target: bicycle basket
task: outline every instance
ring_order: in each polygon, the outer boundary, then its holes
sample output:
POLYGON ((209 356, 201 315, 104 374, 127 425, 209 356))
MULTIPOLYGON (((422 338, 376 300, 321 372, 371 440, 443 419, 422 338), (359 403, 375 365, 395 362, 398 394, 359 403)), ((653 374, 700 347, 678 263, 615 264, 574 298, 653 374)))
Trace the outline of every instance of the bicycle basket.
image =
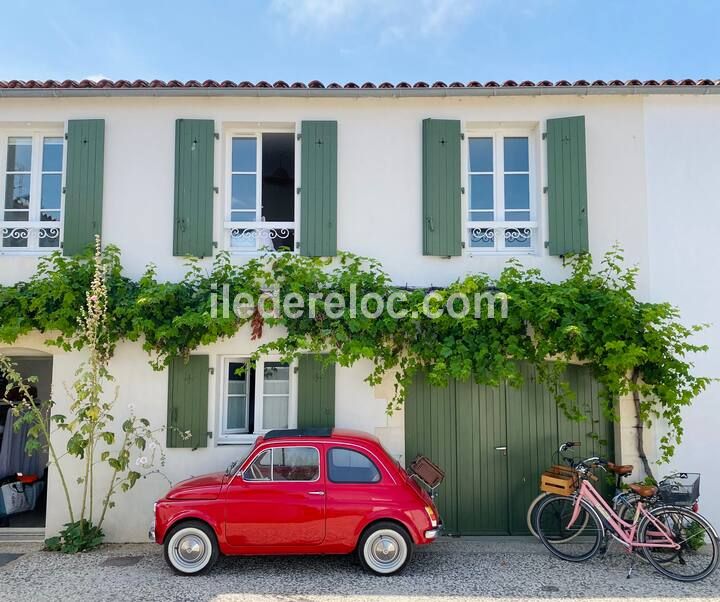
POLYGON ((540 490, 544 492, 562 495, 571 495, 578 487, 578 479, 577 472, 568 466, 554 465, 549 469, 542 473, 540 480, 540 490))
POLYGON ((665 478, 658 484, 658 494, 661 500, 667 504, 691 506, 698 500, 700 493, 700 474, 696 473, 678 473, 665 478))

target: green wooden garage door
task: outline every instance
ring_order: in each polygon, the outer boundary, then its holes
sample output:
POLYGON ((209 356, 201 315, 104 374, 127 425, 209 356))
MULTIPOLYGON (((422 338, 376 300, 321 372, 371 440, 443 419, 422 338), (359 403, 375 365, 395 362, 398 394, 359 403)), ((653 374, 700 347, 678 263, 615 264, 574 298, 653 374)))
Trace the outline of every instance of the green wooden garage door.
POLYGON ((581 422, 568 420, 544 385, 538 383, 532 365, 521 365, 525 383, 519 389, 508 386, 488 387, 471 382, 453 382, 441 388, 431 386, 422 374, 412 384, 405 410, 406 457, 409 461, 419 453, 428 456, 446 471, 446 480, 440 487, 438 503, 448 533, 471 535, 527 534, 525 519, 527 508, 538 492, 538 476, 553 460, 553 455, 562 441, 574 440, 583 442, 579 453, 585 457, 593 455, 612 456, 613 425, 602 415, 598 402, 598 387, 587 367, 569 366, 566 377, 587 419, 581 422))

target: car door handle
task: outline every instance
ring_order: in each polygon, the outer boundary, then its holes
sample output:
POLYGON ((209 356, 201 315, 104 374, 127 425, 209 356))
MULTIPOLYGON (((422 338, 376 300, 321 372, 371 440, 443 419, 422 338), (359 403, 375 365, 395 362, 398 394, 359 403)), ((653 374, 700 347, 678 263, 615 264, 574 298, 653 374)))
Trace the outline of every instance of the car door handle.
POLYGON ((319 496, 325 495, 325 492, 323 491, 311 491, 307 493, 310 495, 321 495, 319 496))

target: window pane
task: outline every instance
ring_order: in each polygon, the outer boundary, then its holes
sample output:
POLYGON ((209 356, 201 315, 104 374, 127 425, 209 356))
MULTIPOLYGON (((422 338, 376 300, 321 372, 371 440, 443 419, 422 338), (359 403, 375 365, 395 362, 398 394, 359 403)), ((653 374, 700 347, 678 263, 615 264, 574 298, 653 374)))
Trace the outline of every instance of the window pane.
POLYGON ((505 211, 505 217, 506 221, 530 221, 530 211, 505 211))
POLYGON ((271 450, 266 450, 259 455, 243 473, 243 479, 247 481, 267 481, 271 480, 272 464, 272 455, 271 450))
POLYGON ((263 401, 263 429, 288 428, 288 396, 264 396, 263 401))
POLYGON ((505 172, 522 171, 529 171, 528 142, 528 137, 506 137, 504 140, 504 168, 505 172))
POLYGON ((470 209, 493 209, 493 175, 472 175, 470 178, 470 209))
POLYGON ((231 231, 231 248, 239 250, 246 250, 253 251, 257 249, 256 232, 251 229, 238 228, 231 231))
POLYGON ((16 209, 25 210, 29 208, 30 196, 30 174, 26 175, 6 175, 6 181, 5 204, 5 209, 16 209))
POLYGON ((262 214, 266 221, 294 221, 294 208, 295 204, 294 155, 295 143, 293 133, 270 133, 262 136, 262 214))
POLYGON ((41 209, 60 209, 61 199, 61 190, 62 174, 45 174, 42 176, 41 195, 41 209))
POLYGON ((374 483, 379 482, 381 477, 379 471, 375 465, 368 457, 361 453, 351 450, 339 448, 332 448, 328 454, 328 474, 331 481, 338 483, 374 483))
POLYGON ((229 395, 227 401, 227 407, 226 428, 229 430, 236 430, 247 431, 247 397, 238 395, 229 395))
POLYGON ((515 174, 507 175, 504 176, 505 190, 505 209, 529 209, 530 205, 529 192, 529 175, 525 174, 515 174))
POLYGON ((469 138, 469 154, 470 172, 493 172, 493 138, 469 138))
POLYGON ((279 251, 283 250, 292 251, 294 248, 294 230, 285 228, 281 229, 272 229, 264 231, 264 235, 261 241, 261 248, 270 251, 279 251))
POLYGON ((256 172, 256 168, 257 142, 255 138, 233 138, 232 143, 232 172, 256 172))
POLYGON ((63 138, 53 138, 45 137, 43 143, 43 149, 42 172, 62 172, 63 147, 63 138))
POLYGON ((49 222, 56 222, 60 221, 60 210, 42 210, 40 216, 40 221, 49 222))
POLYGON ((509 228, 505 230, 505 248, 529 248, 531 245, 531 230, 528 228, 509 228))
POLYGON ((300 447, 286 447, 273 449, 273 481, 313 481, 318 479, 319 475, 319 454, 316 448, 300 447))
POLYGON ((263 429, 280 428, 288 428, 289 382, 289 365, 278 362, 266 362, 264 366, 263 403, 263 429))
POLYGON ((28 246, 28 230, 24 229, 10 228, 3 228, 2 233, 2 239, 3 247, 18 248, 23 248, 28 246))
MULTIPOLYGON (((39 247, 44 248, 59 248, 59 228, 44 228, 39 230, 38 237, 39 235, 39 247)), ((59 221, 59 215, 58 217, 56 221, 59 221)))
POLYGON ((473 248, 494 248, 495 244, 494 243, 494 230, 487 228, 472 228, 470 231, 470 246, 473 248))
POLYGON ((264 377, 266 384, 274 382, 287 382, 289 379, 289 367, 287 364, 279 362, 265 362, 264 367, 264 377))
POLYGON ((232 175, 232 210, 255 210, 257 204, 256 199, 256 175, 232 175))
POLYGON ((8 142, 7 171, 12 171, 27 172, 31 170, 32 138, 9 137, 8 142))
POLYGON ((469 213, 469 217, 470 221, 494 221, 494 211, 482 210, 471 210, 469 213))

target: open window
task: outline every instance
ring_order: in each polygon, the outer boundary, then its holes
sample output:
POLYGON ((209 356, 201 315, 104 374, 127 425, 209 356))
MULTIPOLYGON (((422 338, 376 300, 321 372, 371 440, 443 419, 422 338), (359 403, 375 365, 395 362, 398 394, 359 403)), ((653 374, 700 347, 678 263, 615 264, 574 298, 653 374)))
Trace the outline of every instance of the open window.
POLYGON ((295 405, 292 401, 291 372, 289 364, 276 361, 262 360, 252 367, 248 358, 232 357, 224 359, 222 366, 223 380, 222 397, 220 407, 220 441, 225 443, 242 442, 250 435, 259 434, 272 429, 289 428, 291 421, 291 415, 295 405))
POLYGON ((294 251, 296 230, 295 137, 294 132, 260 132, 245 134, 238 132, 230 135, 228 140, 229 172, 228 194, 225 226, 226 236, 226 248, 232 252, 294 251))

